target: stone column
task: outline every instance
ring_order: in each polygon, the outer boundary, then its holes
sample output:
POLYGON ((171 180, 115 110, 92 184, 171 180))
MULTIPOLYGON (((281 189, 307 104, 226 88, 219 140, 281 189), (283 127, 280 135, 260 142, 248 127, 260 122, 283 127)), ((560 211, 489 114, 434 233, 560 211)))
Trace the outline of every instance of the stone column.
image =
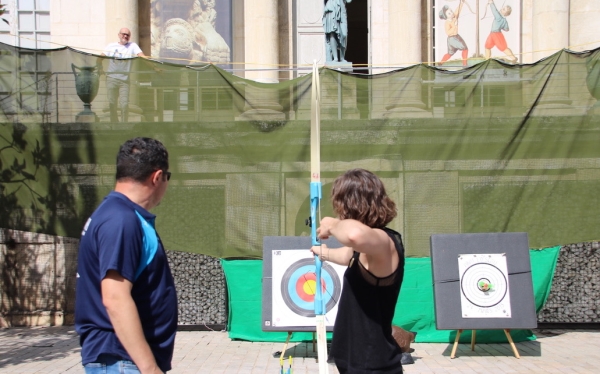
MULTIPOLYGON (((124 0, 120 1, 116 0, 106 0, 106 15, 111 15, 106 17, 106 33, 107 39, 105 44, 113 42, 118 42, 118 33, 121 27, 125 27, 129 28, 132 34, 130 40, 139 44, 138 10, 138 0, 124 0)), ((147 54, 150 54, 150 51, 143 51, 147 54)))
POLYGON ((532 15, 533 21, 533 40, 534 62, 550 55, 569 46, 569 0, 533 0, 533 11, 532 15))
POLYGON ((409 66, 421 63, 421 43, 422 39, 421 30, 421 0, 404 0, 400 1, 394 0, 389 0, 388 6, 389 12, 389 62, 391 66, 409 66))
POLYGON ((590 25, 596 24, 600 18, 600 1, 578 0, 571 0, 570 5, 570 14, 569 37, 570 48, 577 51, 590 50, 600 47, 600 38, 598 38, 598 30, 590 25))
MULTIPOLYGON (((279 74, 277 70, 279 61, 279 36, 278 7, 277 0, 245 0, 244 6, 245 50, 245 78, 263 83, 278 83, 279 74), (253 71, 251 69, 270 69, 253 71)), ((282 107, 278 102, 279 98, 277 90, 270 90, 266 87, 260 87, 250 84, 244 84, 244 89, 246 101, 244 111, 237 119, 242 120, 282 120, 286 118, 282 107)))
MULTIPOLYGON (((570 0, 533 0, 533 35, 534 63, 569 46, 569 22, 570 0)), ((550 116, 573 115, 572 101, 567 95, 570 77, 567 57, 562 55, 552 73, 549 84, 544 90, 538 104, 531 114, 535 116, 550 116)))
MULTIPOLYGON (((245 68, 249 70, 252 69, 274 69, 278 67, 279 45, 278 16, 277 0, 245 0, 245 12, 244 16, 245 38, 245 68)), ((247 71, 245 77, 257 81, 268 83, 273 83, 278 82, 278 72, 274 70, 270 71, 247 71)))
MULTIPOLYGON (((390 65, 400 67, 421 64, 421 0, 405 0, 401 1, 389 0, 389 53, 390 65)), ((408 75, 400 73, 390 79, 389 92, 389 99, 383 116, 387 118, 410 117, 415 118, 432 117, 432 113, 425 110, 425 105, 421 98, 422 79, 418 73, 420 69, 416 68, 415 74, 408 75)))

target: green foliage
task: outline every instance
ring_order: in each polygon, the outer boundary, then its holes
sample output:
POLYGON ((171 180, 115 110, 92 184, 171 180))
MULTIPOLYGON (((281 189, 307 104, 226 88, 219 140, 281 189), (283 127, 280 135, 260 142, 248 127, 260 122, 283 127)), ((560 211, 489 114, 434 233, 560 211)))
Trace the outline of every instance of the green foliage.
MULTIPOLYGON (((0 4, 0 16, 4 15, 4 14, 6 11, 5 6, 7 5, 5 4, 0 4)), ((1 18, 5 23, 9 25, 9 23, 5 18, 1 18)))

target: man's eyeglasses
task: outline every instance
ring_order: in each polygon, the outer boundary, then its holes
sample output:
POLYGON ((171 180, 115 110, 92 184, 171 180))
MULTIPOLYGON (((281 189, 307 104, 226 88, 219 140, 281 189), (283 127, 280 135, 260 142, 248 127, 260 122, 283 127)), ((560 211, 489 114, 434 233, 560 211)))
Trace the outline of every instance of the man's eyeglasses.
POLYGON ((171 175, 172 173, 168 171, 160 169, 156 169, 153 173, 157 172, 158 171, 162 171, 163 176, 165 176, 167 181, 169 181, 171 177, 171 175))
POLYGON ((119 33, 123 36, 131 37, 130 36, 130 34, 126 33, 119 33))

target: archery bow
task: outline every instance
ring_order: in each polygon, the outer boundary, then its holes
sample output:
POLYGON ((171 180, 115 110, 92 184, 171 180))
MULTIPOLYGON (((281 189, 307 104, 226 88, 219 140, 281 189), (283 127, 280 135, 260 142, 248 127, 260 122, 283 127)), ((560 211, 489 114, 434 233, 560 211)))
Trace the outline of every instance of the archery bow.
MULTIPOLYGON (((488 4, 486 4, 485 12, 481 19, 482 21, 485 17, 486 18, 488 8, 489 8, 490 3, 488 1, 488 4)), ((503 8, 506 2, 507 1, 504 1, 501 7, 501 9, 503 8)))
MULTIPOLYGON (((320 89, 319 74, 316 59, 313 63, 312 78, 311 107, 311 132, 310 130, 311 164, 310 201, 310 215, 312 246, 321 246, 316 230, 318 222, 317 213, 322 195, 322 186, 320 178, 320 89)), ((315 254, 316 279, 314 303, 315 311, 317 343, 319 370, 319 374, 328 374, 327 357, 327 344, 325 320, 325 313, 322 292, 321 273, 322 263, 320 257, 315 254)))
MULTIPOLYGON (((476 14, 475 10, 474 12, 473 10, 469 4, 466 0, 459 0, 462 3, 464 3, 472 14, 476 14)), ((449 2, 453 2, 458 0, 447 0, 449 2)), ((457 17, 458 19, 458 14, 457 17)))

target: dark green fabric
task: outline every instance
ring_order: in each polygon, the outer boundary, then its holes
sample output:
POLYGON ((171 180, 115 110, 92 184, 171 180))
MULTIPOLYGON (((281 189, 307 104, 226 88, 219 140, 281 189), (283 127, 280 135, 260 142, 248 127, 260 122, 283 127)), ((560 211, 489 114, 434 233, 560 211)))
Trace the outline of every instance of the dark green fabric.
MULTIPOLYGON (((270 84, 247 80, 211 65, 187 67, 135 58, 130 73, 131 90, 128 123, 112 122, 108 110, 105 74, 90 74, 99 90, 90 105, 98 120, 89 124, 77 86, 73 66, 94 68, 99 61, 105 72, 111 59, 66 49, 29 51, 0 43, 0 227, 78 238, 86 219, 114 184, 116 152, 123 141, 136 136, 150 136, 163 141, 169 152, 172 177, 164 202, 156 208, 157 228, 167 249, 205 254, 220 258, 262 258, 262 237, 308 235, 305 219, 309 216, 311 74, 270 84)), ((563 50, 532 65, 508 65, 492 59, 463 70, 447 70, 422 64, 377 75, 356 75, 320 68, 322 215, 331 214, 329 195, 332 180, 351 167, 363 167, 381 176, 400 213, 390 226, 403 234, 408 257, 428 257, 430 234, 527 231, 531 247, 538 248, 597 240, 600 217, 591 207, 600 205, 600 148, 597 143, 600 133, 600 49, 578 53, 563 50)))
MULTIPOLYGON (((228 287, 229 299, 229 310, 228 329, 230 338, 254 341, 263 341, 284 342, 288 334, 281 332, 265 332, 261 330, 262 297, 262 260, 222 260, 228 287)), ((437 330, 435 326, 435 315, 430 258, 407 258, 404 279, 393 323, 407 330, 418 332, 416 342, 453 343, 457 332, 453 330, 437 330)), ((532 269, 532 276, 536 309, 539 313, 549 295, 560 247, 554 247, 540 250, 530 250, 532 269)), ((502 330, 477 330, 477 343, 487 343, 506 342, 506 336, 502 330)), ((531 330, 511 330, 511 336, 515 342, 536 339, 531 330)), ((298 332, 293 334, 291 341, 312 341, 312 333, 298 332)), ((471 341, 471 330, 465 330, 460 338, 460 342, 466 343, 471 341)))

